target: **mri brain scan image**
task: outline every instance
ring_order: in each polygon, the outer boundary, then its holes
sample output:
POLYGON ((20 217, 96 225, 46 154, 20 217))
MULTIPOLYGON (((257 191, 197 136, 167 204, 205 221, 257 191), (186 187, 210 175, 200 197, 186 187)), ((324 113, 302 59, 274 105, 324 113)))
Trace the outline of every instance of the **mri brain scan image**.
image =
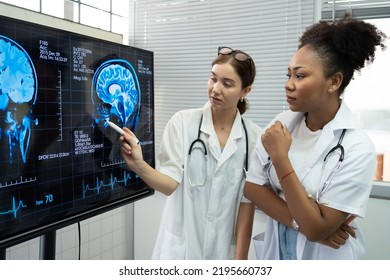
POLYGON ((9 154, 9 162, 12 163, 15 156, 14 151, 19 150, 23 162, 26 163, 26 157, 29 146, 31 131, 31 125, 33 121, 37 122, 37 120, 33 120, 31 116, 32 108, 36 101, 37 91, 37 78, 34 66, 28 54, 19 44, 4 36, 0 35, 0 119, 3 128, 0 132, 0 139, 6 137, 9 154))
POLYGON ((92 103, 94 104, 95 120, 95 124, 105 120, 110 120, 127 127, 134 128, 138 121, 138 117, 140 101, 140 88, 137 76, 134 69, 130 63, 124 60, 118 59, 111 59, 99 66, 94 75, 91 92, 92 103))

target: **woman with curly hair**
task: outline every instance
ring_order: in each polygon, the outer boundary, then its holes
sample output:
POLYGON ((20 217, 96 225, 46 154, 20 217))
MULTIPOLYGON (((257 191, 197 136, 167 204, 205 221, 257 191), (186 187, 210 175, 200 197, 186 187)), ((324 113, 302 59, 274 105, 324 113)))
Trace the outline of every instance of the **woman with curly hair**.
POLYGON ((269 217, 267 223, 262 250, 258 257, 262 259, 363 259, 365 250, 363 235, 353 217, 364 217, 374 177, 376 152, 373 143, 363 130, 357 126, 352 113, 343 100, 342 95, 352 78, 354 73, 364 67, 367 62, 374 62, 376 46, 384 47, 385 34, 372 25, 347 14, 337 22, 320 21, 312 26, 301 36, 299 46, 288 66, 285 87, 286 97, 290 110, 279 114, 268 126, 257 145, 255 154, 251 162, 245 185, 245 196, 250 200, 269 217))

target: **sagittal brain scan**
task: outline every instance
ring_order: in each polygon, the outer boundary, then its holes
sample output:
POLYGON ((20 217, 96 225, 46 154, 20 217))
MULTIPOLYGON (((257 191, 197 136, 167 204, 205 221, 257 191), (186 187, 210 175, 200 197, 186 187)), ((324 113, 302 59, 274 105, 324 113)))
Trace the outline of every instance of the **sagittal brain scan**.
POLYGON ((115 59, 110 59, 99 66, 94 75, 91 92, 91 99, 94 106, 95 113, 94 117, 96 123, 106 120, 110 120, 110 116, 114 117, 122 124, 132 129, 134 129, 138 123, 138 117, 141 95, 138 77, 132 65, 125 60, 115 59))
POLYGON ((0 16, 0 225, 0 248, 40 235, 48 228, 53 229, 103 212, 153 194, 152 190, 135 174, 128 169, 121 156, 121 144, 118 133, 106 124, 108 120, 122 127, 127 127, 135 132, 140 141, 146 161, 154 167, 154 115, 153 52, 19 20, 0 16))

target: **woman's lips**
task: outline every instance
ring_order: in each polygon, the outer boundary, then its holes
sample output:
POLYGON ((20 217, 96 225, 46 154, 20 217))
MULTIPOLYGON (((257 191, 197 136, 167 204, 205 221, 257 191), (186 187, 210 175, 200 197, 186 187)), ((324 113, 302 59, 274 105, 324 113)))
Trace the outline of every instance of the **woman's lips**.
POLYGON ((286 101, 289 103, 293 102, 294 100, 295 102, 295 98, 291 97, 293 96, 288 96, 287 94, 286 99, 286 101))
POLYGON ((215 97, 211 97, 212 101, 217 102, 221 102, 221 100, 215 97))

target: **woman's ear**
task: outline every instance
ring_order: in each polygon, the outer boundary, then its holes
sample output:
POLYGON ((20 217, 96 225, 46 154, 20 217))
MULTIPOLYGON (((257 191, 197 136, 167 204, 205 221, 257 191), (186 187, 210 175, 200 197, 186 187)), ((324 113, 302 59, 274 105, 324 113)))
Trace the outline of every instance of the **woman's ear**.
POLYGON ((341 72, 337 72, 332 76, 331 81, 331 86, 329 90, 330 92, 334 92, 338 90, 340 87, 342 83, 343 79, 343 74, 341 72))
POLYGON ((243 89, 241 99, 245 98, 246 96, 251 90, 252 89, 251 86, 249 86, 243 89))

